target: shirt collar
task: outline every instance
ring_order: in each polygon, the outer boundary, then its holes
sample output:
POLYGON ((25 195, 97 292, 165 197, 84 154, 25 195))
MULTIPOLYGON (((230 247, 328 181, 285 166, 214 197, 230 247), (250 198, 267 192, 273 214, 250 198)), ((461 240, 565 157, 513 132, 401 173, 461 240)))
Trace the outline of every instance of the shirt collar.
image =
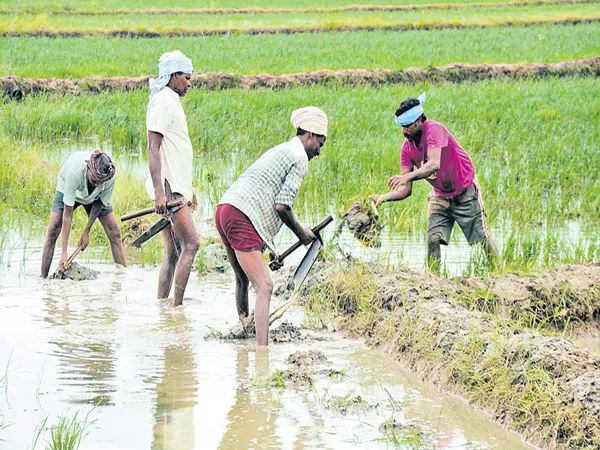
POLYGON ((304 145, 298 136, 293 137, 289 142, 291 146, 292 153, 299 159, 308 161, 308 158, 304 145))

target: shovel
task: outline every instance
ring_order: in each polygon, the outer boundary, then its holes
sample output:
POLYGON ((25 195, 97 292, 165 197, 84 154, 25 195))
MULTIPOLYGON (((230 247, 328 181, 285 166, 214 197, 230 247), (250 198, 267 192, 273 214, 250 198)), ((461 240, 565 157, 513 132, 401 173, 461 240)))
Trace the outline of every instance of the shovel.
MULTIPOLYGON (((133 241, 131 245, 137 248, 140 248, 153 237, 172 223, 173 209, 179 207, 183 204, 184 199, 179 199, 172 202, 167 202, 167 209, 169 218, 162 217, 146 231, 133 241)), ((152 207, 129 214, 121 217, 120 220, 125 221, 144 216, 155 212, 155 208, 152 207)), ((177 247, 177 242, 172 232, 172 236, 176 249, 177 247)))

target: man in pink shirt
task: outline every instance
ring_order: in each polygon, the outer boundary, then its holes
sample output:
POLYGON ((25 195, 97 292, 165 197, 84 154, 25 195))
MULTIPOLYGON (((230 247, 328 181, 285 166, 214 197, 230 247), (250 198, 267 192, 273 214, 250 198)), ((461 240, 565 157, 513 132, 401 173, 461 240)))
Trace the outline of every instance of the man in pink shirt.
POLYGON ((395 123, 401 127, 406 140, 402 146, 400 158, 401 175, 391 177, 388 181, 389 193, 375 196, 376 206, 386 201, 399 201, 411 196, 413 181, 424 179, 434 187, 428 197, 428 227, 427 231, 428 261, 431 268, 438 270, 441 257, 440 244, 447 245, 449 241, 454 222, 458 223, 470 245, 481 243, 490 255, 496 252, 488 231, 485 212, 472 160, 442 123, 426 119, 422 106, 425 100, 425 93, 417 98, 409 98, 401 103, 395 114, 395 123))

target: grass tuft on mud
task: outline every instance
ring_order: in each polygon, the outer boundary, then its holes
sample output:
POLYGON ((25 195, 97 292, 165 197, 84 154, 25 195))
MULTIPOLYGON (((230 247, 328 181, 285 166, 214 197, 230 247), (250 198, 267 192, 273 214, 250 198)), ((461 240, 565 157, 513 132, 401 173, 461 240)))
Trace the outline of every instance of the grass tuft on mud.
MULTIPOLYGON (((486 312, 478 310, 479 296, 466 303, 465 280, 455 281, 431 275, 420 275, 402 266, 393 270, 348 263, 324 267, 318 275, 324 282, 306 298, 309 316, 318 304, 320 318, 326 312, 335 325, 351 333, 365 337, 370 344, 392 354, 424 378, 468 398, 473 403, 487 410, 499 422, 520 433, 531 442, 551 448, 597 448, 600 444, 600 359, 577 347, 564 337, 541 331, 540 322, 544 310, 537 310, 540 320, 533 321, 527 315, 504 314, 502 308, 488 308, 486 312)), ((584 284, 577 286, 576 270, 581 274, 600 270, 599 266, 569 266, 540 274, 540 279, 559 279, 559 273, 563 272, 563 278, 572 280, 570 292, 586 292, 584 284)), ((547 298, 558 298, 561 291, 550 288, 547 298)), ((546 315, 554 317, 554 310, 549 308, 546 315)), ((499 306, 502 297, 496 292, 499 306)), ((532 279, 522 281, 526 286, 532 279)))

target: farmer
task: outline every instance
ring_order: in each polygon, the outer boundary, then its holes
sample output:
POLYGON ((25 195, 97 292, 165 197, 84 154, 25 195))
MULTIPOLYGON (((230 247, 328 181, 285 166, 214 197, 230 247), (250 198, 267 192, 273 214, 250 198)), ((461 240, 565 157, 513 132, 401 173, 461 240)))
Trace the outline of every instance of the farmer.
POLYGON ((159 60, 159 77, 150 80, 151 93, 147 110, 148 154, 150 176, 147 178, 146 187, 151 199, 155 202, 156 213, 164 215, 168 214, 166 202, 184 198, 183 206, 172 210, 173 224, 162 231, 164 246, 164 259, 160 270, 158 288, 158 298, 168 298, 175 278, 174 306, 181 305, 190 274, 193 261, 199 247, 199 239, 191 212, 196 205, 196 198, 192 184, 193 151, 188 132, 186 117, 179 98, 184 97, 191 86, 190 76, 193 71, 192 61, 179 51, 162 54, 159 60))
POLYGON ((268 346, 268 327, 270 299, 273 286, 262 252, 265 245, 270 249, 272 259, 276 258, 273 240, 283 223, 290 228, 303 244, 307 245, 316 239, 312 231, 299 223, 293 214, 292 207, 300 186, 308 171, 308 161, 318 156, 327 136, 327 116, 321 109, 311 106, 292 111, 291 120, 297 135, 289 141, 272 148, 263 154, 251 167, 246 170, 221 198, 216 210, 216 226, 227 252, 229 261, 234 270, 236 279, 236 301, 238 314, 242 323, 247 323, 249 314, 248 301, 248 289, 250 281, 256 294, 255 318, 257 346, 268 346))
POLYGON ((74 210, 82 204, 88 216, 88 221, 83 231, 78 244, 82 251, 86 249, 89 243, 89 232, 94 222, 98 218, 110 242, 113 258, 115 263, 125 266, 125 262, 120 233, 120 228, 110 203, 115 185, 115 166, 109 156, 99 150, 92 152, 77 152, 72 154, 63 165, 59 173, 57 189, 52 205, 49 225, 43 248, 41 270, 42 277, 47 277, 52 260, 57 239, 60 233, 62 244, 62 250, 58 268, 66 270, 68 257, 68 244, 74 210))
POLYGON ((428 227, 427 231, 428 261, 430 267, 435 270, 439 270, 441 255, 440 244, 448 245, 454 222, 458 223, 470 245, 482 243, 488 254, 495 254, 495 247, 489 234, 480 190, 475 173, 475 169, 469 156, 443 124, 426 118, 423 108, 425 93, 417 98, 409 98, 402 102, 395 113, 395 123, 400 126, 406 139, 400 152, 401 175, 391 177, 388 181, 388 186, 391 192, 374 197, 376 206, 384 202, 403 200, 411 195, 413 181, 424 179, 431 184, 433 188, 428 197, 428 227))

